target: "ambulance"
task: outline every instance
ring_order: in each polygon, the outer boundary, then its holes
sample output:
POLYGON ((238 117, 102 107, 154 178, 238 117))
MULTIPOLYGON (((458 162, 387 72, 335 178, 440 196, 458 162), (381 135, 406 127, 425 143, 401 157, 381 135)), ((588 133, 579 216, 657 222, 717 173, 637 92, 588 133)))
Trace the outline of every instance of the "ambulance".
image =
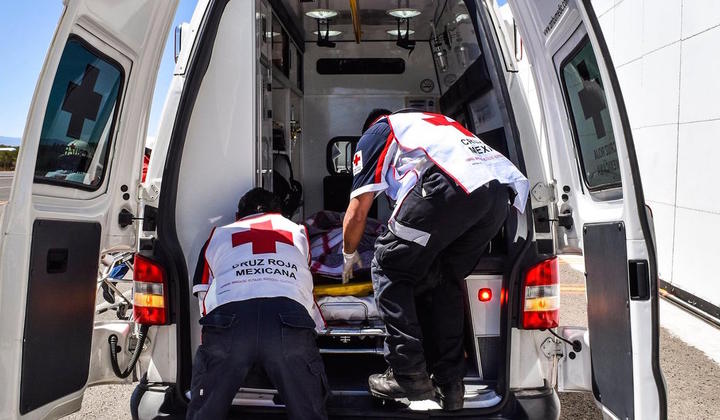
MULTIPOLYGON (((509 0, 513 25, 502 19, 493 0, 200 0, 191 20, 175 31, 176 65, 145 182, 140 179, 151 102, 158 69, 178 0, 64 0, 65 7, 47 55, 30 108, 10 200, 2 216, 0 248, 0 418, 56 418, 79 410, 86 387, 140 380, 129 404, 134 418, 181 417, 188 402, 193 358, 200 341, 199 310, 191 289, 199 252, 212 227, 231 222, 239 196, 254 185, 278 190, 280 171, 296 193, 303 189, 294 218, 299 222, 320 210, 344 210, 351 181, 351 161, 364 118, 372 108, 413 109, 449 116, 509 158, 530 180, 530 197, 524 212, 513 212, 466 283, 466 396, 464 408, 452 417, 558 419, 561 407, 556 391, 592 393, 606 419, 666 419, 666 391, 659 361, 657 259, 651 214, 645 205, 635 149, 616 73, 590 0, 509 0), (104 257, 134 251, 134 319, 101 319, 95 315, 98 271, 104 257), (586 268, 588 328, 558 325, 559 292, 557 254, 583 254, 586 268), (529 63, 534 87, 530 90, 519 72, 520 57, 529 63), (119 378, 117 365, 133 367, 134 375, 119 378)), ((317 337, 328 375, 328 410, 332 418, 436 418, 450 415, 432 405, 372 399, 367 388, 368 375, 384 371, 382 322, 369 321, 329 327, 317 337)), ((261 374, 241 386, 233 402, 232 415, 247 418, 283 417, 284 403, 261 374)), ((383 199, 372 213, 382 223, 393 209, 383 199)))

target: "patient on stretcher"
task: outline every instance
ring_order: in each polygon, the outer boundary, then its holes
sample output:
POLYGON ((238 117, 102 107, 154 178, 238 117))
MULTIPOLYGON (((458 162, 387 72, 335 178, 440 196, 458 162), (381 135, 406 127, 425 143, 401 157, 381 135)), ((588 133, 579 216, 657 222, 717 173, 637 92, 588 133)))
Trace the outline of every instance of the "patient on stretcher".
MULTIPOLYGON (((331 283, 339 283, 342 277, 343 266, 342 245, 342 227, 343 213, 330 211, 320 211, 309 217, 305 222, 309 237, 312 257, 311 270, 316 280, 316 284, 331 283)), ((368 219, 363 237, 358 249, 362 262, 362 267, 355 272, 354 282, 364 282, 370 280, 370 264, 372 260, 375 240, 386 230, 386 226, 374 219, 368 219)))
POLYGON ((385 232, 386 226, 374 219, 368 219, 362 239, 358 247, 362 262, 362 267, 357 269, 351 282, 347 284, 342 284, 343 261, 342 248, 342 229, 343 213, 330 211, 321 211, 309 217, 305 222, 309 238, 311 251, 311 269, 314 281, 314 293, 323 316, 328 324, 339 323, 365 323, 379 319, 373 295, 372 283, 370 277, 370 267, 373 256, 374 243, 378 236, 385 232))

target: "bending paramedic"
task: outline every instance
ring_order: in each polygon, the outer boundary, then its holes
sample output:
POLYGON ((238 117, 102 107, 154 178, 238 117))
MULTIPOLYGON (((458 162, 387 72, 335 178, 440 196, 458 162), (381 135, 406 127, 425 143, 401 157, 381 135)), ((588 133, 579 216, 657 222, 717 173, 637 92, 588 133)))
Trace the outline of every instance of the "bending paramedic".
POLYGON ((324 323, 313 298, 313 283, 309 265, 309 247, 305 228, 280 215, 281 204, 271 192, 256 187, 240 199, 235 223, 214 229, 202 250, 195 276, 193 292, 198 298, 201 314, 202 342, 197 351, 193 365, 190 402, 187 419, 213 419, 226 417, 235 395, 254 364, 264 370, 284 401, 290 419, 326 419, 327 382, 323 362, 316 344, 316 330, 324 328, 324 323))
POLYGON ((374 292, 380 314, 387 327, 384 353, 389 367, 385 373, 369 376, 369 387, 373 396, 390 399, 426 400, 439 395, 443 409, 452 411, 463 407, 465 363, 463 345, 464 317, 464 295, 462 282, 477 264, 489 242, 499 231, 506 219, 511 202, 521 213, 525 207, 529 185, 528 180, 508 159, 488 146, 460 124, 446 116, 409 110, 394 113, 384 110, 375 110, 369 115, 353 159, 353 185, 343 227, 344 280, 349 279, 359 259, 356 248, 362 234, 368 211, 375 197, 383 192, 396 203, 388 224, 388 232, 377 238, 371 269, 374 292), (421 300, 422 310, 416 307, 421 300), (418 312, 424 315, 420 322, 418 312))

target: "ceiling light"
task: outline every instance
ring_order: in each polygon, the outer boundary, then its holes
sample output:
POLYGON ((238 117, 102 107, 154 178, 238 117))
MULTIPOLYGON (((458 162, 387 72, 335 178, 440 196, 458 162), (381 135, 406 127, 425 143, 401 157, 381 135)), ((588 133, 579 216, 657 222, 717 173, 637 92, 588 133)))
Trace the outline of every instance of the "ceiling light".
POLYGON ((415 17, 421 14, 420 10, 409 8, 399 8, 397 9, 388 10, 387 13, 392 16, 396 18, 403 19, 407 19, 415 17))
POLYGON ((312 18, 317 19, 328 19, 337 16, 338 12, 334 10, 328 9, 316 9, 306 12, 306 15, 312 18))
POLYGON ((408 30, 410 31, 403 29, 400 30, 396 29, 392 29, 390 30, 386 30, 387 34, 394 36, 404 36, 409 32, 410 36, 416 32, 413 30, 408 30))
POLYGON ((313 34, 318 35, 318 34, 324 36, 329 37, 333 37, 338 36, 342 34, 342 31, 336 30, 324 30, 320 31, 313 31, 313 34))

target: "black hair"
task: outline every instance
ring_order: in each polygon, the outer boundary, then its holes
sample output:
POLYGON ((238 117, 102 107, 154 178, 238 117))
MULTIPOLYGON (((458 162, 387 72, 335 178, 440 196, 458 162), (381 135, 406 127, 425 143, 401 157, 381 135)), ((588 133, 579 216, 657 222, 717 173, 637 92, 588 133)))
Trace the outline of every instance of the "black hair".
POLYGON ((391 111, 383 108, 374 108, 368 115, 363 126, 362 133, 364 133, 376 120, 382 116, 388 115, 392 113, 391 111))
POLYGON ((238 203, 238 209, 236 214, 236 218, 239 219, 252 214, 261 213, 269 213, 267 212, 277 213, 281 212, 282 204, 275 194, 262 188, 260 187, 252 189, 242 196, 238 203))

